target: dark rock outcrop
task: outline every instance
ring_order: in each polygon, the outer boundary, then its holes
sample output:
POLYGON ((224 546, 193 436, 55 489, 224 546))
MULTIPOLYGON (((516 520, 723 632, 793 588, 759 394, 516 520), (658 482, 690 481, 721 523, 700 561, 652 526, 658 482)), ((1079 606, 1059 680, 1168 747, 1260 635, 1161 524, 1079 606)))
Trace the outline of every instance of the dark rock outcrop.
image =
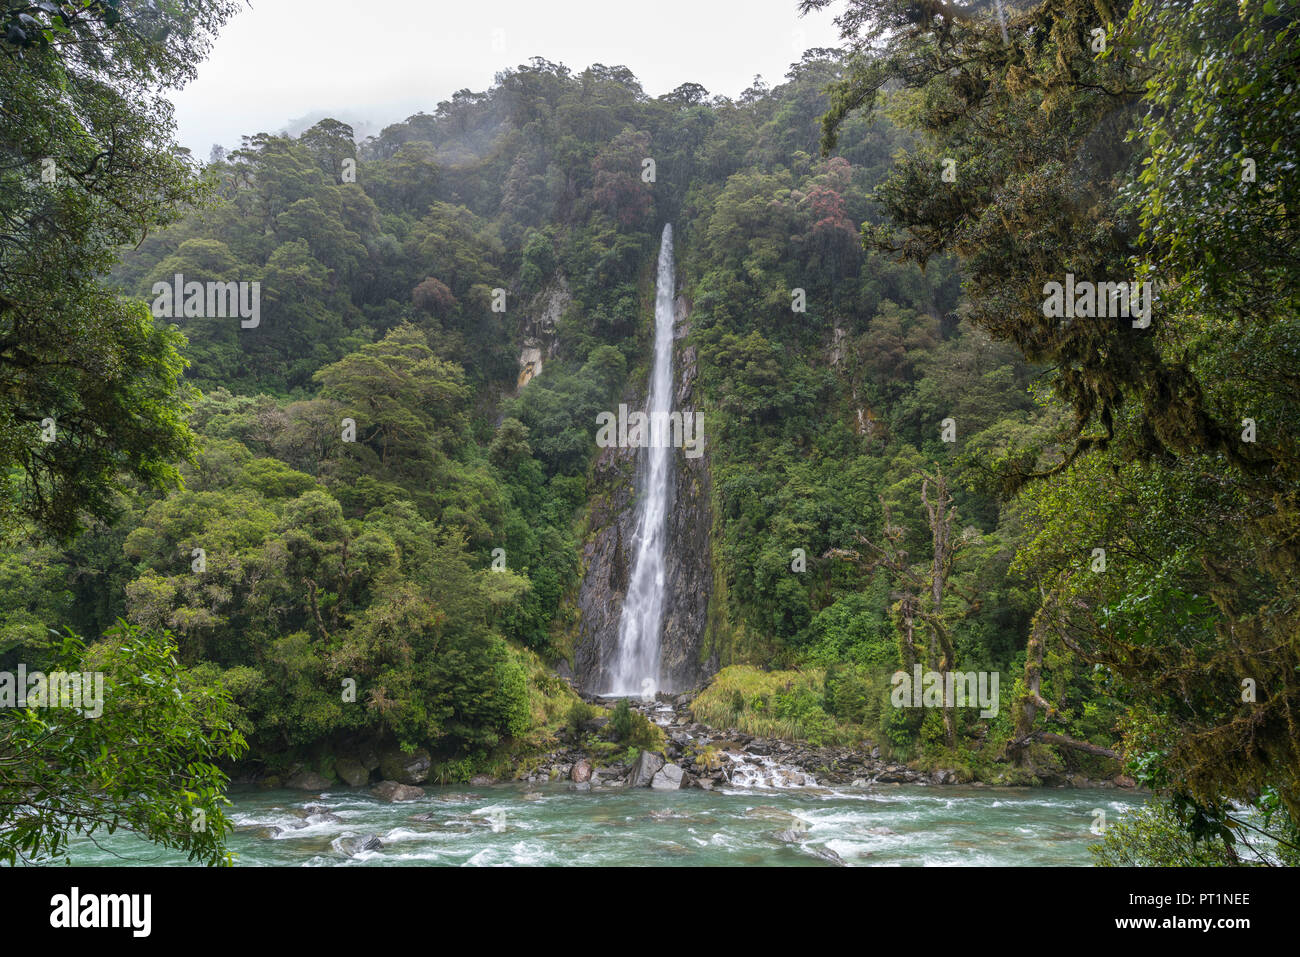
MULTIPOLYGON (((595 465, 597 495, 589 508, 589 534, 583 549, 584 576, 577 600, 580 618, 574 645, 574 675, 578 688, 594 694, 608 690, 618 637, 619 622, 635 549, 640 449, 603 449, 595 465)), ((696 689, 718 669, 717 653, 702 653, 712 586, 710 483, 708 463, 709 436, 704 434, 703 455, 689 459, 682 448, 675 451, 668 508, 667 546, 665 551, 666 597, 661 653, 660 691, 696 689)), ((681 344, 689 329, 685 299, 676 299, 674 410, 692 416, 696 410, 693 399, 696 370, 695 348, 681 344)), ((644 410, 644 393, 628 402, 631 407, 644 410)))
POLYGON ((311 771, 300 771, 289 778, 285 783, 286 787, 299 790, 312 791, 321 791, 326 790, 330 787, 332 782, 318 773, 311 771))
POLYGON ((408 785, 419 785, 428 780, 432 762, 429 752, 421 748, 409 754, 395 748, 384 752, 380 756, 379 768, 384 779, 408 785))
POLYGON ((342 781, 352 787, 363 787, 369 782, 370 773, 357 758, 341 756, 335 760, 334 769, 342 781))

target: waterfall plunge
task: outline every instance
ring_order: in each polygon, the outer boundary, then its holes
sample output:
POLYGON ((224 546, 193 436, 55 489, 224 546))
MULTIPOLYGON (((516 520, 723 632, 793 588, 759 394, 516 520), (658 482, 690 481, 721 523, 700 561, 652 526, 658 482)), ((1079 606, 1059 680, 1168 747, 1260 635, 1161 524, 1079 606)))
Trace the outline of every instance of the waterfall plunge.
POLYGON ((654 352, 646 409, 650 416, 650 441, 638 477, 641 483, 635 546, 636 552, 620 620, 616 657, 613 664, 611 696, 650 695, 659 689, 662 628, 665 602, 665 546, 667 509, 673 462, 673 451, 667 415, 653 416, 653 412, 671 412, 673 397, 673 333, 674 277, 671 223, 664 226, 657 267, 654 352))

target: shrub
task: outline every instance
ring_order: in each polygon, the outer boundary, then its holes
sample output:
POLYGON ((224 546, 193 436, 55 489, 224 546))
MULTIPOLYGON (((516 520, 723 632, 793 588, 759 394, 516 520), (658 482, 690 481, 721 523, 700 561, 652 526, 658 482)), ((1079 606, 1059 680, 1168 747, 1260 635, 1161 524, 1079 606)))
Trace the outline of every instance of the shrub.
POLYGON ((833 665, 828 668, 825 681, 825 708, 829 714, 843 721, 859 724, 866 724, 871 710, 871 686, 864 676, 856 669, 833 665))
POLYGON ((664 748, 664 739, 662 731, 642 714, 630 708, 627 699, 620 699, 612 711, 609 727, 615 741, 638 749, 655 751, 664 748))
POLYGON ((614 739, 620 743, 625 742, 631 737, 633 726, 633 714, 628 703, 627 699, 619 699, 612 712, 609 727, 614 739))
POLYGON ((567 712, 565 722, 565 728, 573 739, 580 739, 584 726, 597 714, 597 709, 583 701, 577 700, 572 703, 567 712))
POLYGON ((630 743, 645 750, 657 751, 662 749, 665 744, 664 736, 662 730, 639 712, 631 711, 632 728, 628 739, 630 743))

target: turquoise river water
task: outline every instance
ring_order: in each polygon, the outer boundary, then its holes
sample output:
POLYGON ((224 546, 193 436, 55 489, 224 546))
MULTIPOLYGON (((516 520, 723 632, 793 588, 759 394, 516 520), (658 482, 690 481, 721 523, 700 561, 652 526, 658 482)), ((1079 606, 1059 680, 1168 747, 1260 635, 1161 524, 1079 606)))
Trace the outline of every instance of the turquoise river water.
MULTIPOLYGON (((433 865, 506 866, 514 865, 663 866, 735 865, 830 866, 840 861, 848 865, 1089 865, 1096 809, 1105 810, 1108 821, 1141 804, 1145 796, 1116 790, 1018 789, 878 785, 867 788, 800 788, 671 792, 617 789, 580 792, 565 784, 539 786, 503 785, 430 787, 422 800, 397 804, 382 803, 363 791, 337 790, 317 796, 290 791, 233 790, 231 816, 237 828, 228 842, 240 865, 365 866, 433 865), (351 837, 377 836, 383 847, 356 852, 351 837)), ((120 832, 116 835, 74 839, 70 857, 75 865, 185 864, 184 857, 120 832)))

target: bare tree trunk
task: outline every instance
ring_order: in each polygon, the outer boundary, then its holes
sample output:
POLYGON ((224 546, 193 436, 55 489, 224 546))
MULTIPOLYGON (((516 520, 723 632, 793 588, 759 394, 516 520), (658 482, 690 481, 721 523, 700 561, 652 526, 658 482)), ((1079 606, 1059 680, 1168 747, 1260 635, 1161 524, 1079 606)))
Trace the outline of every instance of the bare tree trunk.
POLYGON ((1029 742, 1037 740, 1049 744, 1081 751, 1092 755, 1122 760, 1122 755, 1114 750, 1064 735, 1032 728, 1040 710, 1050 716, 1056 712, 1052 704, 1043 698, 1040 691, 1044 651, 1044 635, 1049 617, 1040 611, 1033 623, 1027 645, 1024 682, 1025 692, 1018 703, 1015 726, 1012 739, 1007 746, 1008 754, 1019 767, 1027 763, 1027 749, 1029 742))
POLYGON ((1082 751, 1086 753, 1118 760, 1122 759, 1122 755, 1111 749, 1096 745, 1067 736, 1041 730, 1032 733, 1031 737, 1049 744, 1066 747, 1082 751))
POLYGON ((901 650, 905 669, 910 675, 917 660, 914 631, 915 632, 916 599, 911 595, 904 595, 900 603, 900 615, 903 626, 900 637, 901 650))
POLYGON ((1017 766, 1023 766, 1026 759, 1026 746, 1031 736, 1034 722, 1040 706, 1048 705, 1040 696, 1041 673, 1043 661, 1043 649, 1042 634, 1045 618, 1040 615, 1034 619, 1027 645, 1024 681, 1026 692, 1018 703, 1013 739, 1007 750, 1017 766))

